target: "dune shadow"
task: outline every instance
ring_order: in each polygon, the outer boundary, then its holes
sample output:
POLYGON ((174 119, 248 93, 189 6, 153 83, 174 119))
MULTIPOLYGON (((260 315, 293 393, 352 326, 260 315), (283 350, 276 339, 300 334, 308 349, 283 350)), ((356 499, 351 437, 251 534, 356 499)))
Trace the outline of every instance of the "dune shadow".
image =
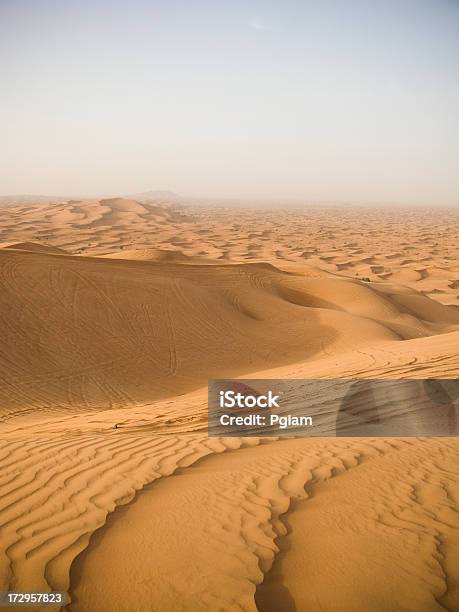
POLYGON ((340 404, 336 419, 336 435, 340 437, 377 436, 454 436, 459 434, 459 422, 456 403, 459 395, 459 381, 455 379, 394 380, 386 379, 384 380, 359 380, 353 383, 340 404))

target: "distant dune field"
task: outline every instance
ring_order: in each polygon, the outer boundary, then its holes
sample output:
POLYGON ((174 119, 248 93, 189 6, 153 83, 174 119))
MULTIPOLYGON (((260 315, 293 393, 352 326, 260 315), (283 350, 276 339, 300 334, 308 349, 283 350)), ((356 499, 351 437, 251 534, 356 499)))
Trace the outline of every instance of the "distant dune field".
POLYGON ((459 368, 458 211, 386 210, 331 207, 288 210, 235 209, 113 198, 7 206, 0 212, 0 543, 0 590, 35 591, 66 590, 72 600, 67 609, 88 612, 199 610, 330 610, 414 611, 459 610, 459 463, 457 438, 338 438, 295 439, 207 438, 207 379, 244 376, 254 378, 458 378, 459 368))

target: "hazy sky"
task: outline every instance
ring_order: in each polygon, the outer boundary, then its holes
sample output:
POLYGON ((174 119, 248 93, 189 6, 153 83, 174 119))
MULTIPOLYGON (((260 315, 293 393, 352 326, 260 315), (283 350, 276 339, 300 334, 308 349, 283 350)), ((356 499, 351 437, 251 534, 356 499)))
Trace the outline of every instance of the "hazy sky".
POLYGON ((237 0, 208 1, 86 0, 0 0, 1 141, 0 158, 0 194, 31 193, 69 195, 130 193, 151 189, 170 189, 185 195, 438 203, 459 203, 459 0, 283 0, 256 2, 237 0))

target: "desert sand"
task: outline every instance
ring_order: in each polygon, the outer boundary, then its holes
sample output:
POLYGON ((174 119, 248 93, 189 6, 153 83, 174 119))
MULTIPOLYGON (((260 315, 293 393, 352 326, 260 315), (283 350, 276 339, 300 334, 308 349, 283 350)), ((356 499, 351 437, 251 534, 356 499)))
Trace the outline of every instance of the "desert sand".
POLYGON ((288 209, 186 205, 114 199, 12 205, 0 209, 0 543, 0 590, 69 592, 68 610, 86 612, 201 610, 322 611, 459 610, 459 447, 457 438, 208 438, 207 433, 207 379, 223 377, 272 378, 458 378, 459 368, 459 306, 458 211, 327 206, 288 209))

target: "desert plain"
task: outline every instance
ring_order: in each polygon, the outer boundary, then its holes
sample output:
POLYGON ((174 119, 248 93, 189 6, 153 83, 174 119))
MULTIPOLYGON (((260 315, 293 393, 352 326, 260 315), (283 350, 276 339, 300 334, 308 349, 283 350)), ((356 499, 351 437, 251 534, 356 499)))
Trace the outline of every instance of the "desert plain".
POLYGON ((344 206, 291 206, 160 202, 146 199, 110 198, 103 199, 13 203, 0 209, 0 591, 67 591, 71 612, 189 611, 422 611, 459 610, 459 444, 457 438, 212 438, 207 435, 207 380, 214 378, 457 378, 459 373, 459 213, 457 209, 344 206))

